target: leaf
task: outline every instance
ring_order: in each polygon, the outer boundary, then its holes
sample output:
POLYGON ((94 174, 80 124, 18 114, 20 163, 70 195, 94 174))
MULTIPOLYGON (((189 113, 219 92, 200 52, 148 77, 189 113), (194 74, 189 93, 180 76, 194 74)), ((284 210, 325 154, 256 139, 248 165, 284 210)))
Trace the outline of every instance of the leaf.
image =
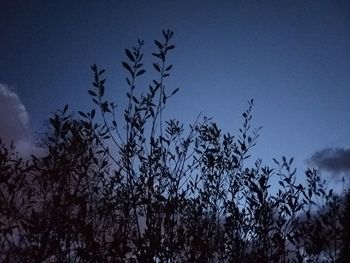
POLYGON ((137 76, 139 76, 145 73, 146 71, 143 69, 139 71, 136 75, 137 76))
POLYGON ((172 95, 176 94, 179 90, 179 88, 177 88, 172 92, 171 96, 172 95))
POLYGON ((135 96, 132 96, 133 101, 137 104, 139 104, 139 101, 137 100, 135 96))
POLYGON ((156 57, 161 58, 161 54, 153 53, 151 54, 156 57))
POLYGON ((88 90, 88 93, 92 96, 97 96, 97 95, 94 91, 90 90, 88 90))
POLYGON ((123 61, 122 64, 130 73, 133 77, 134 75, 132 68, 128 65, 130 64, 127 64, 127 63, 123 61))
POLYGON ((173 66, 172 64, 168 66, 165 70, 165 71, 169 71, 173 66))
POLYGON ((131 61, 135 62, 135 59, 133 55, 130 51, 131 50, 125 49, 125 52, 128 57, 131 61))
POLYGON ((167 50, 171 50, 175 48, 175 45, 171 45, 167 47, 167 50))
POLYGON ((168 40, 168 31, 162 30, 162 33, 165 39, 168 40))
POLYGON ((110 112, 109 108, 108 107, 108 102, 106 101, 100 105, 101 109, 103 113, 106 112, 110 112))
POLYGON ((135 67, 136 68, 138 69, 143 66, 143 63, 138 63, 140 64, 136 64, 135 67))
POLYGON ((78 111, 79 115, 80 115, 85 118, 87 118, 87 116, 84 112, 80 111, 78 111))
POLYGON ((99 91, 99 96, 102 97, 103 97, 104 93, 104 86, 100 86, 99 91))
POLYGON ((95 71, 97 70, 97 68, 96 64, 93 64, 91 67, 92 70, 95 71))
POLYGON ((66 104, 62 112, 63 116, 65 114, 68 108, 68 104, 66 104))
POLYGON ((91 119, 93 119, 95 115, 95 109, 92 109, 90 115, 91 115, 91 119))
POLYGON ((159 47, 157 48, 162 49, 163 47, 163 46, 159 41, 155 40, 154 39, 154 43, 159 47))
POLYGON ((154 68, 159 72, 161 72, 159 64, 155 63, 153 63, 154 68))

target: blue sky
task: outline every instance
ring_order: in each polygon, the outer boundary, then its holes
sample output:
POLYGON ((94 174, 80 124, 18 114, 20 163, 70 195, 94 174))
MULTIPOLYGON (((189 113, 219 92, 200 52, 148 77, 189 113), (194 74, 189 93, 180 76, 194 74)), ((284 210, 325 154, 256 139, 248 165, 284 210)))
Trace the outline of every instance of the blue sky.
POLYGON ((259 141, 252 153, 254 158, 262 158, 266 164, 271 164, 271 158, 294 157, 301 177, 305 168, 305 161, 311 158, 314 164, 329 174, 349 174, 350 152, 350 5, 348 1, 73 1, 13 1, 0 2, 0 80, 2 93, 0 99, 0 134, 8 134, 7 130, 20 126, 27 139, 39 129, 52 112, 68 103, 73 110, 89 109, 91 105, 87 91, 91 86, 90 64, 95 63, 107 69, 108 95, 121 105, 124 101, 127 90, 124 80, 126 74, 121 65, 124 56, 124 48, 135 45, 137 38, 145 39, 146 73, 139 83, 139 89, 147 88, 147 83, 155 75, 151 68, 151 54, 154 50, 153 40, 159 38, 162 28, 174 30, 176 48, 169 60, 175 65, 168 87, 181 89, 168 105, 168 116, 175 117, 188 124, 194 121, 199 112, 212 118, 226 131, 236 133, 241 123, 241 114, 247 107, 247 101, 253 98, 255 102, 253 126, 263 126, 259 141), (28 117, 23 124, 23 114, 28 117))

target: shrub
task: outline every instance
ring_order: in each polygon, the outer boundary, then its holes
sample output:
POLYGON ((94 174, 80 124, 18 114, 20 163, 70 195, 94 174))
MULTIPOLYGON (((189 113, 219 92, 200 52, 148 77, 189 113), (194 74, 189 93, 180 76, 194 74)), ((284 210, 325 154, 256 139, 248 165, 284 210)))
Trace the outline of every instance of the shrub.
POLYGON ((251 129, 253 100, 248 101, 248 109, 242 114, 243 124, 237 136, 223 132, 211 119, 199 117, 188 129, 176 119, 164 120, 163 113, 168 101, 179 89, 168 91, 165 83, 173 67, 168 62, 168 55, 175 47, 172 43, 173 31, 163 31, 163 41, 155 41, 157 51, 152 54, 156 61, 151 65, 159 77, 152 81, 147 90, 141 90, 137 85, 138 78, 146 72, 143 65, 142 41, 138 41, 137 46, 125 50, 126 58, 122 63, 128 75, 126 82, 128 88, 126 109, 120 113, 116 103, 108 100, 105 95, 105 71, 93 64, 93 87, 88 91, 95 106, 91 111, 79 113, 79 119, 68 114, 68 105, 50 118, 49 129, 42 139, 42 144, 46 151, 45 156, 32 156, 29 161, 22 160, 2 145, 0 149, 0 212, 1 226, 0 230, 1 260, 8 262, 230 262, 334 262, 347 257, 348 236, 341 233, 347 229, 347 216, 349 208, 345 209, 340 198, 331 190, 327 192, 317 170, 307 170, 305 186, 296 182, 296 170, 292 168, 293 159, 275 160, 276 168, 265 167, 259 159, 253 167, 247 167, 245 162, 258 139, 259 129, 251 129), (272 177, 278 178, 280 187, 274 194, 269 190, 272 177))

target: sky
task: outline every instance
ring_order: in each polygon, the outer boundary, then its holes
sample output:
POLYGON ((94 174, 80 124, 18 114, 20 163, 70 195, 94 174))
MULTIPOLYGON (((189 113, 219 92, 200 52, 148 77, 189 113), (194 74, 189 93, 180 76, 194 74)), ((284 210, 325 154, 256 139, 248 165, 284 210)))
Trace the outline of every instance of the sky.
POLYGON ((36 139, 35 134, 43 127, 43 123, 52 113, 69 103, 71 110, 86 110, 92 107, 87 91, 91 86, 92 78, 90 65, 94 63, 106 69, 107 95, 118 104, 123 104, 127 90, 125 82, 126 73, 121 64, 125 57, 124 49, 135 45, 138 38, 145 40, 145 64, 147 72, 138 83, 140 90, 147 88, 149 82, 155 75, 151 66, 152 58, 151 53, 155 51, 153 40, 161 38, 161 29, 170 29, 175 32, 174 41, 176 48, 168 60, 175 66, 167 85, 170 89, 181 88, 168 104, 167 116, 176 118, 187 124, 193 122, 200 113, 212 118, 224 130, 236 135, 242 123, 241 113, 248 107, 247 101, 254 98, 253 127, 263 126, 258 142, 252 153, 252 158, 261 158, 266 165, 272 164, 272 158, 293 157, 301 178, 307 166, 317 167, 330 178, 339 181, 341 176, 350 177, 350 1, 344 1, 159 1, 26 1, 0 1, 0 136, 5 141, 14 140, 20 147, 28 149, 36 139))

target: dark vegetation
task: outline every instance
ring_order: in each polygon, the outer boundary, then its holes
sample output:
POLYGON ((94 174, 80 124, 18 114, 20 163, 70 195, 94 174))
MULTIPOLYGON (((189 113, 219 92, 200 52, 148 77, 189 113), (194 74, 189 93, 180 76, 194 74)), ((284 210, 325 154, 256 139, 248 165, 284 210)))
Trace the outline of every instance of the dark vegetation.
POLYGON ((252 167, 246 167, 245 162, 258 137, 259 129, 251 129, 253 101, 249 101, 248 108, 243 114, 243 123, 236 136, 225 134, 210 119, 200 118, 188 128, 175 119, 163 120, 163 114, 167 101, 178 90, 166 90, 165 82, 172 68, 168 61, 168 53, 174 49, 171 40, 173 35, 172 31, 163 31, 163 42, 154 41, 158 50, 152 54, 155 60, 152 67, 158 75, 147 89, 138 88, 136 80, 145 73, 142 61, 142 40, 130 50, 125 50, 127 61, 122 63, 128 74, 126 81, 128 88, 126 109, 121 113, 116 105, 105 98, 105 86, 104 71, 93 65, 93 87, 88 91, 97 110, 79 113, 79 118, 73 117, 66 106, 51 117, 48 131, 41 137, 41 144, 46 154, 23 159, 3 144, 0 149, 0 262, 350 262, 349 195, 340 196, 327 189, 317 170, 309 169, 305 174, 307 182, 303 185, 296 182, 296 170, 292 168, 292 161, 283 157, 280 161, 275 160, 276 168, 265 167, 259 159, 252 167), (279 178, 279 189, 269 190, 271 178, 279 178))

